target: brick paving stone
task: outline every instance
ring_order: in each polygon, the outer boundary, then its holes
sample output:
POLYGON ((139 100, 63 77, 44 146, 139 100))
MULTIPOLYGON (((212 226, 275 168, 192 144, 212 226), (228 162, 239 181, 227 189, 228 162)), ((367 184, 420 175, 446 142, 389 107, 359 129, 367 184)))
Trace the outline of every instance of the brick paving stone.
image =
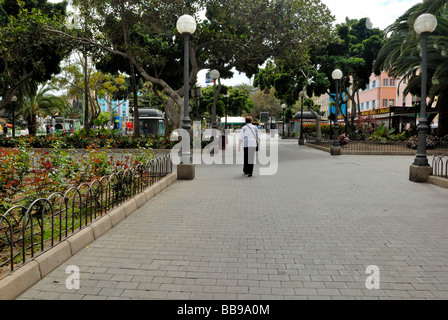
POLYGON ((242 165, 196 165, 196 178, 191 181, 177 181, 116 226, 75 255, 22 295, 19 299, 204 299, 253 299, 257 300, 288 299, 448 299, 448 190, 427 184, 417 184, 409 181, 409 168, 415 156, 364 156, 349 155, 335 156, 297 144, 297 140, 279 140, 279 171, 273 176, 260 176, 258 163, 252 179, 241 175, 242 165), (78 291, 65 289, 65 267, 76 264, 81 270, 81 287, 78 291), (368 276, 365 269, 371 265, 379 266, 381 289, 367 290, 365 282, 368 276))

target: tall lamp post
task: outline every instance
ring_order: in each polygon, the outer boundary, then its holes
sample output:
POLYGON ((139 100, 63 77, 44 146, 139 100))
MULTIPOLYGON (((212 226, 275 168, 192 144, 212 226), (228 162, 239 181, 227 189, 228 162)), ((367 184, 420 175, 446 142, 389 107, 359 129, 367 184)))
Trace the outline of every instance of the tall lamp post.
POLYGON ((211 70, 210 75, 214 82, 214 93, 213 98, 212 117, 212 127, 213 129, 217 129, 216 116, 216 102, 217 98, 216 93, 216 81, 219 79, 220 75, 219 71, 215 69, 213 70, 211 70))
POLYGON ((435 16, 431 14, 426 13, 421 15, 415 20, 414 27, 415 31, 422 36, 422 54, 421 77, 421 99, 420 118, 418 128, 418 147, 416 157, 410 169, 410 180, 416 182, 426 182, 429 175, 432 174, 432 169, 429 165, 426 150, 426 141, 427 131, 429 127, 426 112, 427 88, 427 43, 428 35, 436 29, 437 25, 437 20, 435 16))
MULTIPOLYGON (((187 15, 182 15, 177 21, 177 28, 180 34, 184 35, 184 113, 182 123, 182 127, 186 132, 190 133, 191 127, 189 113, 189 65, 189 58, 190 36, 196 31, 196 22, 193 16, 187 15)), ((178 166, 178 179, 190 180, 194 179, 194 167, 191 163, 191 152, 189 143, 187 143, 186 148, 182 148, 182 166, 178 166)))
POLYGON ((336 84, 336 94, 335 98, 336 108, 335 112, 334 129, 334 134, 333 143, 331 147, 331 154, 334 155, 340 155, 341 153, 338 137, 339 137, 338 128, 339 130, 338 120, 339 98, 339 85, 341 78, 342 80, 343 75, 342 71, 338 69, 335 69, 332 74, 332 78, 335 80, 336 84))
POLYGON ((394 107, 394 101, 390 100, 389 103, 389 130, 391 129, 392 125, 392 111, 394 107))
POLYGON ((303 130, 303 99, 305 96, 305 92, 303 91, 302 90, 299 94, 301 101, 301 113, 300 128, 299 145, 304 145, 303 130))
POLYGON ((283 110, 283 114, 282 129, 282 137, 284 140, 285 136, 285 112, 287 107, 286 104, 282 104, 281 106, 283 110))

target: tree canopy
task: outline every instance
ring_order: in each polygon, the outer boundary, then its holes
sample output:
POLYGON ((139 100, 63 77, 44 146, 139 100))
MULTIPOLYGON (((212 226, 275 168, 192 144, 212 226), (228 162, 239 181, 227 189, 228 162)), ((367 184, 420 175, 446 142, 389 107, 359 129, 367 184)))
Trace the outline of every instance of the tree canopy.
POLYGON ((107 1, 95 0, 78 0, 82 27, 78 30, 68 30, 63 26, 50 26, 46 29, 82 45, 89 45, 99 49, 96 53, 97 59, 117 59, 111 56, 119 56, 125 59, 117 64, 123 71, 126 67, 125 60, 130 61, 142 78, 161 90, 169 97, 164 109, 175 127, 180 126, 183 109, 183 98, 184 94, 182 77, 183 53, 183 38, 176 30, 177 19, 183 14, 193 15, 198 23, 196 32, 191 36, 190 59, 191 66, 190 81, 191 88, 196 82, 198 71, 205 69, 219 69, 222 78, 230 78, 234 69, 250 77, 258 71, 258 67, 271 57, 286 59, 306 54, 311 46, 327 41, 332 25, 333 19, 327 7, 318 0, 303 1, 299 0, 218 0, 158 1, 116 0, 107 1), (83 30, 83 25, 88 25, 88 30, 83 30))
MULTIPOLYGON (((355 94, 360 90, 364 90, 369 83, 376 57, 383 44, 384 33, 381 29, 371 27, 369 19, 365 18, 359 20, 347 18, 345 23, 337 25, 337 37, 327 45, 316 48, 312 53, 312 64, 319 67, 319 71, 325 74, 330 81, 330 85, 329 92, 335 92, 335 81, 332 80, 331 75, 335 69, 340 69, 344 75, 341 81, 342 92, 352 101, 351 120, 352 125, 357 111, 360 114, 359 102, 358 104, 355 94)), ((347 125, 349 119, 345 119, 347 125)))
POLYGON ((13 96, 17 96, 19 100, 23 97, 23 86, 33 87, 36 92, 39 83, 43 83, 51 79, 52 75, 60 72, 59 63, 70 51, 69 44, 49 34, 43 30, 43 25, 51 21, 62 19, 65 14, 66 3, 51 4, 46 1, 26 0, 21 1, 11 0, 2 0, 0 4, 0 97, 0 110, 9 104, 13 96))

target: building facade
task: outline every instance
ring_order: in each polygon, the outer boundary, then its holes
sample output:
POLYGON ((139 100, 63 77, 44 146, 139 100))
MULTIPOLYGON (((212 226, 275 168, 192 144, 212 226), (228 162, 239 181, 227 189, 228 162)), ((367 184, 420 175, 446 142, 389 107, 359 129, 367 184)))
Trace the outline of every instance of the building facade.
MULTIPOLYGON (((355 99, 359 105, 359 109, 363 118, 369 118, 377 127, 383 124, 388 127, 394 127, 399 132, 406 130, 415 129, 417 119, 415 103, 419 99, 409 94, 405 96, 404 92, 407 84, 406 79, 390 77, 387 72, 382 72, 379 76, 371 74, 369 83, 364 90, 360 90, 355 99)), ((333 99, 328 94, 314 99, 315 103, 321 105, 321 109, 324 113, 323 119, 327 120, 329 115, 332 111, 330 104, 333 99)), ((350 118, 351 106, 351 101, 348 101, 347 111, 350 118)), ((339 122, 343 123, 343 117, 339 114, 339 122)), ((358 115, 354 117, 357 119, 358 115)))

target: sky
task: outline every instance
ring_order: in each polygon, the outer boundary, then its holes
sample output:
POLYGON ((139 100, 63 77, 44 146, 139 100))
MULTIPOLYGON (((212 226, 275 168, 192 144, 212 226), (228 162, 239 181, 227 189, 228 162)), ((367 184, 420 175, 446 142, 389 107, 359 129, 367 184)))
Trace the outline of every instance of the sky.
POLYGON ((359 19, 367 17, 370 18, 374 28, 384 29, 391 24, 406 11, 414 5, 422 2, 422 0, 352 0, 321 0, 321 2, 327 6, 335 17, 337 23, 345 22, 345 17, 359 19))

